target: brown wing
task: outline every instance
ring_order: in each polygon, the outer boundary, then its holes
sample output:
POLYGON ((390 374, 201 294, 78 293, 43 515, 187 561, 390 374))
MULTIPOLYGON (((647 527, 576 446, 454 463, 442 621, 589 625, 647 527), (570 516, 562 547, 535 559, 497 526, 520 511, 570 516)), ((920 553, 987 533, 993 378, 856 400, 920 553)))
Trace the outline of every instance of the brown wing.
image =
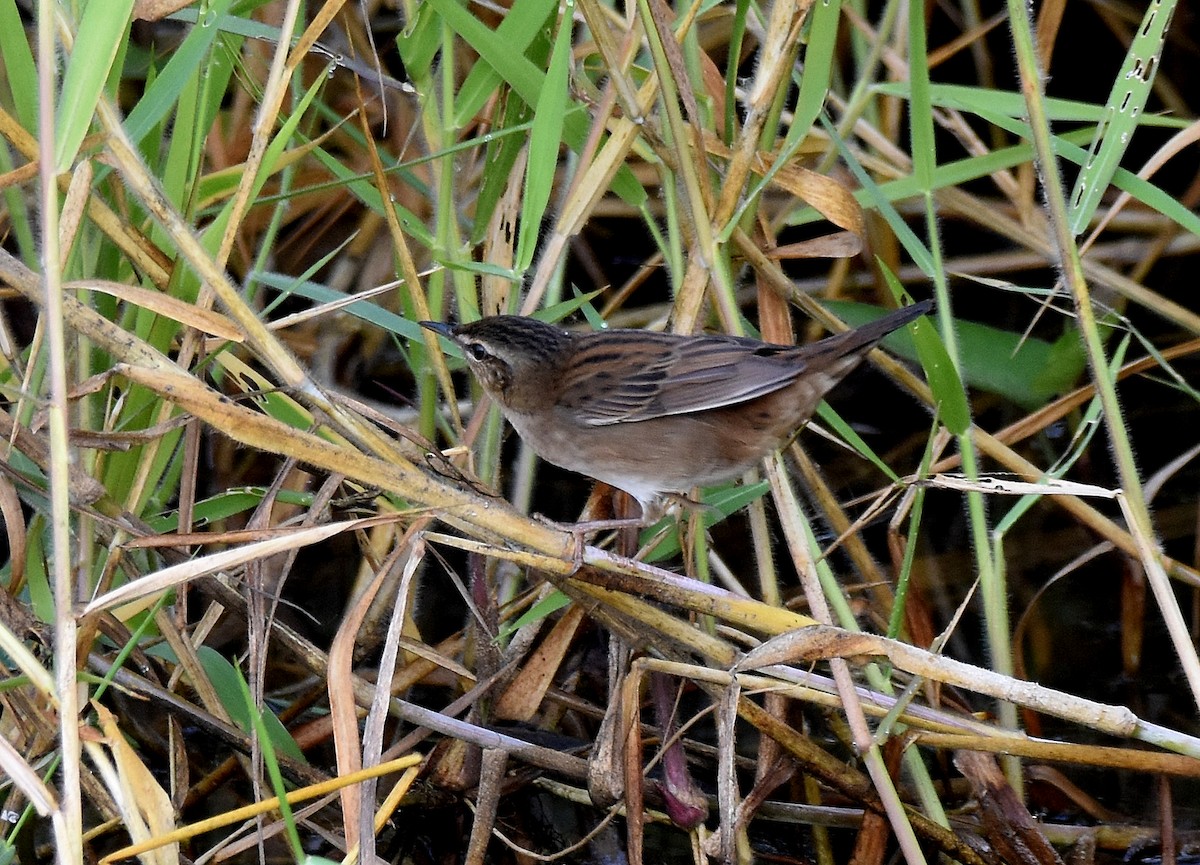
POLYGON ((786 386, 807 367, 794 347, 771 346, 752 340, 715 336, 684 337, 635 331, 611 331, 599 339, 584 338, 577 347, 572 366, 561 386, 562 400, 570 405, 584 423, 595 426, 642 421, 657 417, 710 410, 750 400, 786 386))
POLYGON ((813 400, 820 398, 859 363, 869 349, 884 336, 933 308, 929 300, 896 310, 871 323, 803 347, 770 345, 753 340, 724 336, 681 336, 638 331, 610 331, 580 338, 572 364, 560 385, 560 399, 575 410, 581 422, 594 426, 643 421, 659 417, 716 409, 748 401, 783 388, 805 372, 821 373, 813 400))

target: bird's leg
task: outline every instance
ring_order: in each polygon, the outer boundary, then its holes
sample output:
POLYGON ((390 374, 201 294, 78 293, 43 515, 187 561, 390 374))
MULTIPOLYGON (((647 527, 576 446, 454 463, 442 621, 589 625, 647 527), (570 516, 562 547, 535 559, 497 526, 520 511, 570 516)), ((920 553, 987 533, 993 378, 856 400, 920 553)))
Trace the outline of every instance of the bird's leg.
POLYGON ((677 507, 681 511, 689 515, 696 513, 719 513, 718 509, 711 505, 694 499, 684 494, 666 493, 660 501, 660 508, 653 521, 657 521, 670 507, 677 507))
POLYGON ((631 516, 632 512, 636 505, 634 499, 622 491, 598 481, 583 510, 581 519, 573 524, 572 530, 585 536, 604 531, 645 527, 657 519, 657 515, 652 515, 654 519, 648 519, 644 509, 641 516, 631 516))
POLYGON ((679 494, 667 494, 649 502, 639 502, 627 493, 598 481, 582 511, 582 519, 573 523, 562 523, 541 517, 545 522, 573 536, 573 560, 577 571, 582 565, 587 538, 600 532, 620 531, 618 550, 624 557, 631 558, 637 554, 639 537, 637 530, 656 524, 669 510, 676 509, 688 513, 711 510, 711 506, 679 494), (636 507, 640 509, 640 516, 630 515, 636 507))
MULTIPOLYGON (((615 530, 620 530, 622 538, 629 538, 631 533, 633 546, 635 553, 637 545, 637 530, 645 527, 647 523, 640 518, 612 518, 583 521, 560 526, 575 538, 575 571, 583 565, 583 553, 587 538, 600 532, 615 530)), ((633 554, 621 552, 628 557, 633 554)), ((627 542, 622 542, 623 551, 627 542)))
MULTIPOLYGON (((639 544, 639 534, 638 529, 645 525, 649 524, 648 506, 638 505, 640 525, 635 526, 631 525, 619 529, 617 541, 618 549, 621 555, 627 558, 631 558, 636 554, 639 544)), ((614 511, 623 517, 629 513, 635 505, 633 498, 626 493, 615 489, 612 496, 612 503, 614 511)))
MULTIPOLYGON (((616 530, 636 530, 652 523, 643 517, 626 516, 634 503, 633 499, 621 491, 602 483, 597 483, 582 511, 583 519, 572 523, 562 523, 541 517, 556 528, 573 535, 573 559, 576 572, 582 566, 587 537, 601 532, 616 530), (602 516, 591 517, 598 512, 602 516), (615 513, 620 515, 606 516, 615 513)), ((631 543, 636 550, 637 537, 636 532, 631 543)))

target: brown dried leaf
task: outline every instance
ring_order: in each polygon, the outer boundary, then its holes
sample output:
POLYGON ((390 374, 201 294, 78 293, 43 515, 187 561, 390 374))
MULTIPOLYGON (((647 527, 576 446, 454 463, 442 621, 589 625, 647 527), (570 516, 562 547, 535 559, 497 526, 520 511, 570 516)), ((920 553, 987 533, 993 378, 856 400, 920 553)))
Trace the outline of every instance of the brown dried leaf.
POLYGON ((535 652, 531 654, 520 671, 497 701, 493 711, 497 718, 519 721, 528 721, 533 718, 563 661, 579 627, 584 619, 584 611, 579 605, 573 605, 567 609, 535 652))
POLYGON ((81 280, 67 283, 66 288, 101 292, 162 315, 207 334, 236 343, 242 343, 245 337, 240 328, 228 317, 162 293, 145 289, 141 287, 103 280, 81 280))
MULTIPOLYGON (((175 829, 176 816, 169 797, 129 744, 111 712, 101 704, 93 704, 109 749, 114 759, 120 787, 109 791, 122 810, 125 827, 133 841, 137 842, 168 834, 175 829)), ((179 865, 179 849, 177 844, 169 844, 144 853, 142 861, 154 865, 179 865)))

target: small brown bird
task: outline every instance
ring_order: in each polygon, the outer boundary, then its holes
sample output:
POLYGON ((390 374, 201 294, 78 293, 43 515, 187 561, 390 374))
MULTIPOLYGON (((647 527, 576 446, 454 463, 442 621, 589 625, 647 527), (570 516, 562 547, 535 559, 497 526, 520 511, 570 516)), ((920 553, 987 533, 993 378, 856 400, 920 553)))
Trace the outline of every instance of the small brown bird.
POLYGON ((891 313, 876 321, 806 346, 773 345, 752 339, 718 335, 681 335, 622 329, 579 334, 527 317, 497 316, 458 326, 424 320, 420 325, 458 344, 478 381, 526 443, 544 460, 620 488, 638 500, 646 517, 663 493, 680 493, 736 478, 786 442, 810 416, 823 396, 851 371, 884 336, 932 309, 932 302, 926 300, 891 313))

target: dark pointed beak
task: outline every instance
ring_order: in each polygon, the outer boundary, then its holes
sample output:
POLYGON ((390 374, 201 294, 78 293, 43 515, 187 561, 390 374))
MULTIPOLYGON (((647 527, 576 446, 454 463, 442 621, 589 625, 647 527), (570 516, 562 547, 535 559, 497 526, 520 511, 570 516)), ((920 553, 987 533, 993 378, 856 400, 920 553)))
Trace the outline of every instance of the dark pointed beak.
POLYGON ((418 323, 424 328, 454 341, 454 327, 446 323, 434 321, 422 321, 418 323))

